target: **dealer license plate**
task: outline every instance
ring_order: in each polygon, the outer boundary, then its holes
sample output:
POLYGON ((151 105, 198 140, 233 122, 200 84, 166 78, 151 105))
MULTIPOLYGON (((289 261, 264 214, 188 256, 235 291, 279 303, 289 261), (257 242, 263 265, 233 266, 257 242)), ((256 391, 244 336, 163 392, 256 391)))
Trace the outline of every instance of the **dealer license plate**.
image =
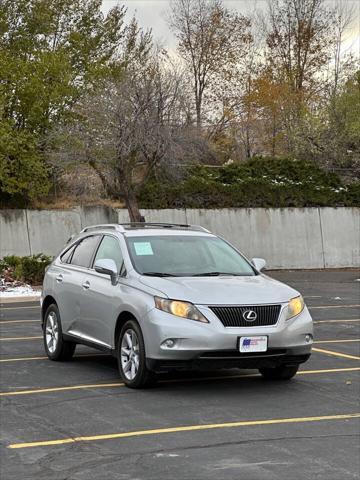
POLYGON ((268 336, 247 336, 245 337, 240 337, 239 346, 239 348, 240 352, 244 353, 253 352, 263 352, 267 351, 268 336))

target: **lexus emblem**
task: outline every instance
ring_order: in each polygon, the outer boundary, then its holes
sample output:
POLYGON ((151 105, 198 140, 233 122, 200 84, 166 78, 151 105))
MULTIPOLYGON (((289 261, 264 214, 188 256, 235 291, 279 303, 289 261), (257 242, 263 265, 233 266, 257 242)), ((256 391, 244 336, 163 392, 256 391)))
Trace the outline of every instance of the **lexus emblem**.
POLYGON ((250 322, 254 322, 257 318, 257 313, 253 310, 245 310, 242 314, 243 317, 245 321, 250 322))

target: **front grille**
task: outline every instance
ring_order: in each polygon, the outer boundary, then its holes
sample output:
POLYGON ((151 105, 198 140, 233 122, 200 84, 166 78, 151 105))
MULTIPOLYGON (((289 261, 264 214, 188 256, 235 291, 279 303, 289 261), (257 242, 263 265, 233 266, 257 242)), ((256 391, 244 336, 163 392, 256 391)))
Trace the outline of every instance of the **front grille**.
POLYGON ((225 327, 247 327, 270 326, 276 324, 280 313, 281 305, 260 305, 256 306, 209 306, 209 307, 221 321, 225 327), (256 319, 252 321, 245 320, 243 313, 250 310, 256 313, 256 319))

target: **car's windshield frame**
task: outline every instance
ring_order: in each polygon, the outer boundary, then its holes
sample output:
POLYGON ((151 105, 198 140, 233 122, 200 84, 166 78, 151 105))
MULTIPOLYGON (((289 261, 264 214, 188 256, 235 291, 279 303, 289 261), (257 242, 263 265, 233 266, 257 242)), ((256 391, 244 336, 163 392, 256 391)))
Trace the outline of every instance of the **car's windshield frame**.
POLYGON ((166 277, 192 277, 190 278, 212 277, 224 275, 231 276, 255 276, 260 274, 246 257, 231 244, 223 238, 215 235, 192 235, 179 233, 179 235, 170 235, 150 234, 138 236, 134 235, 124 236, 129 258, 133 268, 140 275, 149 277, 153 276, 166 277), (190 238, 198 237, 206 239, 207 238, 212 238, 223 242, 241 258, 250 268, 252 273, 248 272, 240 273, 222 271, 216 272, 203 272, 203 275, 199 272, 173 273, 175 272, 143 272, 138 269, 130 245, 130 241, 134 241, 135 239, 154 238, 162 238, 160 237, 173 238, 179 237, 190 238))

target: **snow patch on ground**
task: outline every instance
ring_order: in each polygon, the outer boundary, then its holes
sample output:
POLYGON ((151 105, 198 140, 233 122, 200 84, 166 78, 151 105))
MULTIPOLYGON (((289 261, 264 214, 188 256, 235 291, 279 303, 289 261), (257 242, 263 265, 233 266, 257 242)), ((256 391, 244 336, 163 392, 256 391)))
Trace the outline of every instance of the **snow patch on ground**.
POLYGON ((36 296, 40 297, 41 293, 39 290, 35 290, 29 285, 12 285, 12 282, 6 282, 0 279, 0 298, 17 297, 36 296))

